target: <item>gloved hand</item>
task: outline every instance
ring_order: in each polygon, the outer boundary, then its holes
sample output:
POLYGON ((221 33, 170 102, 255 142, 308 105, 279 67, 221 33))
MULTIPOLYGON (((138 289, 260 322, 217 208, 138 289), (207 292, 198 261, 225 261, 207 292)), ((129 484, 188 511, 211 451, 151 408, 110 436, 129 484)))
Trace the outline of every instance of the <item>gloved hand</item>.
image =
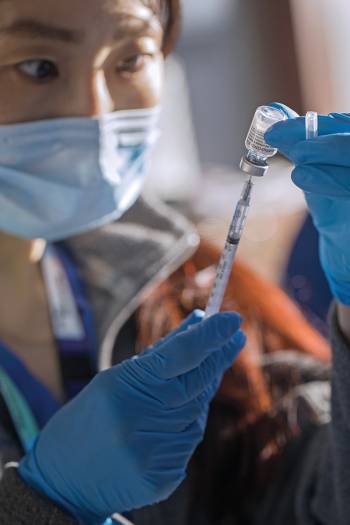
POLYGON ((224 372, 231 364, 245 343, 245 336, 240 330, 240 316, 232 313, 221 313, 202 321, 203 313, 196 311, 174 332, 136 359, 132 359, 99 374, 80 394, 57 413, 42 431, 33 449, 20 463, 19 474, 29 485, 50 498, 86 524, 101 524, 111 514, 130 510, 165 499, 172 493, 184 478, 187 465, 195 449, 202 439, 209 404, 224 372))
POLYGON ((290 119, 276 124, 266 133, 265 138, 268 143, 276 148, 296 165, 292 177, 295 184, 304 190, 307 202, 316 227, 320 235, 320 253, 321 263, 334 295, 343 304, 350 305, 350 115, 334 113, 327 116, 319 116, 319 138, 312 140, 306 141, 305 132, 305 118, 300 116, 282 104, 273 104, 285 112, 290 119))

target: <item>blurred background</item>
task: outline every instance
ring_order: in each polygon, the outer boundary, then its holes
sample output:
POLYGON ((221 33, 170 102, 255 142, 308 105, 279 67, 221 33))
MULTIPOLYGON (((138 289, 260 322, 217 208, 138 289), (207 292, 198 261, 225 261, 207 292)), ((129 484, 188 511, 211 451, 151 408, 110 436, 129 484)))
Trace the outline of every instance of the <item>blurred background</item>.
MULTIPOLYGON (((148 189, 163 199, 177 206, 196 222, 201 234, 223 245, 234 206, 239 196, 244 177, 237 168, 244 149, 244 141, 256 107, 274 101, 281 101, 303 114, 310 109, 318 112, 345 111, 350 107, 350 70, 345 66, 350 49, 348 26, 350 4, 348 0, 263 0, 186 0, 184 4, 183 32, 175 53, 167 62, 167 78, 162 126, 163 134, 155 155, 148 189)), ((291 166, 279 157, 273 160, 270 172, 264 179, 257 181, 251 214, 239 255, 265 277, 283 285, 321 329, 329 299, 326 283, 316 282, 316 292, 306 272, 314 274, 317 255, 317 240, 311 223, 307 218, 303 195, 290 181, 291 166), (322 297, 317 296, 321 288, 322 297)), ((318 267, 318 280, 323 277, 318 267)))

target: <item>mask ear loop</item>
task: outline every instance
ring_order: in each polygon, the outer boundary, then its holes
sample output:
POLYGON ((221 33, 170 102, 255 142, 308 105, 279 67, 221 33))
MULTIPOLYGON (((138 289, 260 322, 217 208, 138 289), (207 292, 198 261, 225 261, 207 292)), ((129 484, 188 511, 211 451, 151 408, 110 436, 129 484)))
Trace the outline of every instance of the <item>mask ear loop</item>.
POLYGON ((100 120, 99 125, 99 162, 101 169, 101 171, 104 175, 104 179, 114 185, 120 185, 122 182, 122 178, 120 174, 120 170, 121 166, 117 165, 117 168, 115 162, 120 145, 118 130, 115 129, 111 126, 106 126, 104 122, 100 120))
POLYGON ((160 108, 156 107, 151 109, 141 110, 120 111, 112 114, 102 116, 99 121, 100 135, 100 163, 106 176, 106 179, 115 184, 120 184, 124 186, 132 183, 135 178, 142 169, 150 154, 152 147, 156 142, 160 135, 160 131, 158 127, 160 108), (118 156, 116 168, 116 155, 118 156))

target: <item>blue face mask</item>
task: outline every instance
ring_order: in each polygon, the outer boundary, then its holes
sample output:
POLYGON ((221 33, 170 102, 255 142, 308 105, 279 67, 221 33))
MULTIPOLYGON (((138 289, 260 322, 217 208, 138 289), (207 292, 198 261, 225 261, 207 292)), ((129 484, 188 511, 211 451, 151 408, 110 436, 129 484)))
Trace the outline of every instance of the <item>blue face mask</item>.
POLYGON ((157 136, 158 108, 153 109, 118 111, 99 118, 67 118, 0 126, 0 229, 13 235, 29 239, 41 238, 51 241, 60 240, 110 222, 120 217, 136 200, 140 194, 145 175, 145 161, 148 153, 157 136))

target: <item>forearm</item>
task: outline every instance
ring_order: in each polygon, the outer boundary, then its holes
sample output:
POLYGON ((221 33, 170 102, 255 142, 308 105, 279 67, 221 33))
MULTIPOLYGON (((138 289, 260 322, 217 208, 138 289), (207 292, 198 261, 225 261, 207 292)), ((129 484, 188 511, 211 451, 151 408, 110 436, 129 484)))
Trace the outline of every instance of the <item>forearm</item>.
POLYGON ((344 336, 348 341, 350 344, 350 307, 338 303, 337 305, 337 309, 339 326, 344 336))

